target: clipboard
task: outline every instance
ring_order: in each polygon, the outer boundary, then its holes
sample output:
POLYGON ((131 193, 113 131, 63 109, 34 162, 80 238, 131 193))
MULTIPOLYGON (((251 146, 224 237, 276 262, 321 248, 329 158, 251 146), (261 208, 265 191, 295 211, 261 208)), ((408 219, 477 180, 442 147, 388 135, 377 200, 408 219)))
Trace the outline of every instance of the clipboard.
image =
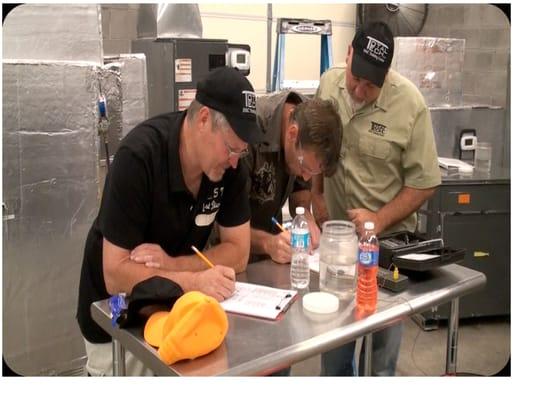
POLYGON ((225 311, 238 314, 262 318, 272 320, 276 320, 290 305, 297 295, 297 291, 295 290, 273 288, 268 286, 259 285, 241 282, 236 282, 235 286, 236 288, 234 294, 229 298, 219 303, 225 311))

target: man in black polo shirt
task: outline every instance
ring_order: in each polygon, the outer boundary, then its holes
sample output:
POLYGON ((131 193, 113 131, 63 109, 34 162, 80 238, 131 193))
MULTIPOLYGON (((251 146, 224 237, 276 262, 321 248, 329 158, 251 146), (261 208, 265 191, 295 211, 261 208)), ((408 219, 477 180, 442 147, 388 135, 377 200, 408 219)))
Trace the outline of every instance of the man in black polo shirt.
MULTIPOLYGON (((154 276, 160 276, 174 281, 185 291, 198 290, 220 301, 230 296, 234 289, 235 273, 245 270, 248 261, 250 244, 250 211, 246 188, 247 175, 237 160, 247 154, 247 144, 261 142, 262 136, 257 126, 255 96, 253 88, 246 78, 234 69, 224 67, 212 71, 206 79, 198 83, 196 99, 185 112, 175 112, 157 116, 138 125, 125 137, 116 153, 106 180, 100 209, 87 237, 80 280, 77 319, 85 340, 88 358, 87 369, 91 375, 110 375, 112 365, 110 337, 90 317, 90 303, 121 292, 129 293, 136 284, 154 276), (220 244, 206 251, 206 256, 217 265, 211 269, 207 268, 191 249, 192 244, 201 250, 205 245, 215 220, 219 226, 220 244)), ((131 354, 126 353, 126 372, 131 375, 150 374, 131 354)))

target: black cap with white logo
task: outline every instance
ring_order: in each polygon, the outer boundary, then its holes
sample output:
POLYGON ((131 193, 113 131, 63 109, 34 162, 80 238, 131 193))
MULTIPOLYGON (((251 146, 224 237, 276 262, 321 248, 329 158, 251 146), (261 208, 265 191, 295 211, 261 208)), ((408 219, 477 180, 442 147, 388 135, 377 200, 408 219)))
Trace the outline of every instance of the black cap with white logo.
POLYGON ((208 76, 197 84, 196 100, 206 106, 222 113, 226 118, 228 122, 240 139, 250 144, 260 143, 264 141, 263 135, 257 123, 256 112, 256 97, 252 84, 240 72, 233 68, 227 67, 221 67, 210 72, 208 76))
POLYGON ((357 29, 355 36, 352 42, 353 51, 351 69, 352 74, 360 78, 368 80, 377 86, 382 87, 384 80, 392 61, 394 50, 394 39, 391 31, 385 23, 381 22, 370 22, 357 29))

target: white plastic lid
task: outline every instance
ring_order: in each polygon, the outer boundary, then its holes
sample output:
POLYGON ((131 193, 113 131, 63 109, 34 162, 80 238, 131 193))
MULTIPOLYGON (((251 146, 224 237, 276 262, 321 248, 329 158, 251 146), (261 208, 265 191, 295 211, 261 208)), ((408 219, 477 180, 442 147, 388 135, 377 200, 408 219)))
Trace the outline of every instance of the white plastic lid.
POLYGON ((364 229, 367 230, 373 230, 374 228, 374 222, 370 221, 368 221, 364 223, 364 229))
POLYGON ((323 292, 312 292, 314 293, 309 293, 303 296, 303 308, 311 312, 323 314, 332 313, 337 311, 339 307, 339 299, 334 295, 329 293, 323 292))
POLYGON ((305 213, 305 208, 303 207, 296 207, 296 214, 299 215, 304 215, 305 213))
POLYGON ((458 169, 459 173, 470 174, 468 173, 473 173, 474 169, 474 167, 465 163, 464 165, 459 165, 458 169))

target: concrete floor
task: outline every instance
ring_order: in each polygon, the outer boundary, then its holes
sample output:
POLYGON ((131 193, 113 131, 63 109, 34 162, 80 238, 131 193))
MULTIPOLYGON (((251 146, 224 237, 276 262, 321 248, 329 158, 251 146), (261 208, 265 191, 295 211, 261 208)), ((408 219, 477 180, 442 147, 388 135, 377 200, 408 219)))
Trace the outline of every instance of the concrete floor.
MULTIPOLYGON (((510 325, 509 318, 479 318, 467 320, 461 320, 459 326, 457 369, 458 374, 464 373, 487 376, 497 373, 505 366, 510 354, 510 325)), ((396 372, 396 376, 442 376, 445 372, 446 362, 447 328, 446 322, 440 322, 437 329, 430 331, 424 331, 411 319, 404 321, 404 330, 396 372)), ((320 376, 320 357, 316 356, 293 365, 291 372, 291 376, 320 376)), ((360 340, 357 344, 357 352, 360 348, 360 340)))

